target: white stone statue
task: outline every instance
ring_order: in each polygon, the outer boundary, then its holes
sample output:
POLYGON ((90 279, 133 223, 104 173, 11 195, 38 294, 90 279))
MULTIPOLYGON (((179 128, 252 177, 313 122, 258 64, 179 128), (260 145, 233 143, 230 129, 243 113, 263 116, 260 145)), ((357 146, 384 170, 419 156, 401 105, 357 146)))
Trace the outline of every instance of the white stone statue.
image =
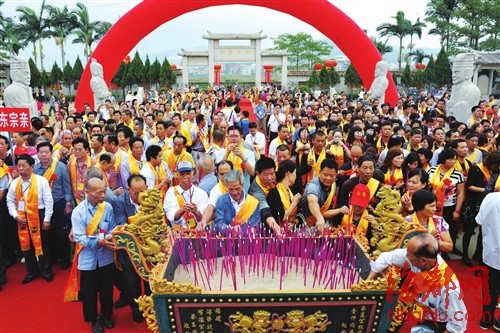
POLYGON ((39 114, 36 103, 33 97, 32 88, 29 86, 31 77, 28 61, 24 58, 16 56, 10 62, 10 77, 13 83, 7 87, 4 92, 4 100, 6 107, 30 108, 30 118, 39 117, 39 114))
POLYGON ((144 88, 142 87, 138 87, 137 94, 138 95, 134 97, 138 100, 138 105, 141 105, 143 103, 144 99, 144 88))
POLYGON ((380 104, 384 103, 385 93, 388 88, 389 82, 387 78, 387 73, 389 69, 389 64, 383 60, 378 62, 375 67, 374 79, 370 88, 368 92, 369 99, 378 99, 380 104))
POLYGON ((94 110, 96 110, 101 106, 105 104, 105 100, 111 97, 111 93, 108 88, 104 79, 103 70, 102 65, 97 62, 93 57, 90 65, 90 69, 92 77, 91 76, 90 84, 94 97, 94 110))
POLYGON ((472 53, 465 53, 463 54, 459 54, 453 59, 452 72, 452 76, 453 84, 450 99, 447 104, 447 114, 455 117, 458 121, 466 123, 464 122, 471 117, 471 107, 478 105, 481 97, 480 89, 473 83, 471 81, 477 56, 472 53))

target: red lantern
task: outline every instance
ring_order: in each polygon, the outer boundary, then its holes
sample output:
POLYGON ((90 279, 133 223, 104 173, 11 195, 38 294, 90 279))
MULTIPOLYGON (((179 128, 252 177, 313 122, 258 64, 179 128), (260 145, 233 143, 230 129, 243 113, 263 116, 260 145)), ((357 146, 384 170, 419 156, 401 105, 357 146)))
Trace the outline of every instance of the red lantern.
POLYGON ((127 55, 123 60, 124 63, 127 64, 129 63, 131 59, 130 55, 127 55))
POLYGON ((426 67, 426 65, 422 63, 421 65, 421 69, 424 70, 426 67))
POLYGON ((171 64, 170 66, 172 70, 178 69, 177 68, 177 66, 175 64, 171 64))
POLYGON ((323 65, 321 63, 318 63, 314 64, 314 70, 318 71, 321 70, 321 69, 323 65))
POLYGON ((337 63, 338 62, 334 59, 329 59, 331 60, 326 60, 325 63, 326 68, 329 69, 332 67, 336 67, 337 63))
POLYGON ((219 83, 220 85, 220 71, 222 67, 220 64, 215 64, 214 67, 214 84, 218 85, 219 83))
POLYGON ((417 70, 420 69, 420 63, 417 63, 415 66, 415 67, 417 70))
POLYGON ((265 73, 265 81, 268 85, 271 81, 271 73, 274 66, 272 65, 264 65, 265 73))

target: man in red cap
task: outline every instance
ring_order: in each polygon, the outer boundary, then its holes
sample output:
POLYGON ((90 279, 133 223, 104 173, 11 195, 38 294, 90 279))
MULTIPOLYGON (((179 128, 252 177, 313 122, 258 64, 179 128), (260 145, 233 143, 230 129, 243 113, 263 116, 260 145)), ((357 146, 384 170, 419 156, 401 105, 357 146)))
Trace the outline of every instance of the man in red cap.
POLYGON ((365 236, 367 235, 368 228, 370 223, 374 220, 373 216, 369 214, 367 207, 369 206, 370 198, 370 191, 367 185, 360 183, 354 187, 351 195, 350 202, 350 213, 343 216, 342 223, 341 222, 342 228, 346 231, 348 235, 353 234, 361 234, 365 236))

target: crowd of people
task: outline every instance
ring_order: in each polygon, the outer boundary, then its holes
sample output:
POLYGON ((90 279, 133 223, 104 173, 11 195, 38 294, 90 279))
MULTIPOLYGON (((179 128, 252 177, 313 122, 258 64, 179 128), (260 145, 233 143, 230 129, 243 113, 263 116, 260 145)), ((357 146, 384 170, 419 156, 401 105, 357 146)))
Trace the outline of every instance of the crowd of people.
MULTIPOLYGON (((450 251, 461 256, 463 263, 471 267, 499 245, 483 249, 481 239, 471 259, 469 255, 470 241, 476 230, 476 215, 486 194, 500 189, 498 174, 500 164, 499 107, 492 96, 471 109, 471 116, 465 124, 446 115, 446 97, 438 100, 423 92, 416 101, 411 95, 401 97, 394 106, 366 97, 350 101, 345 93, 333 96, 323 93, 316 97, 304 92, 279 90, 270 85, 252 88, 218 87, 204 91, 193 87, 182 91, 148 92, 142 96, 129 93, 123 101, 108 100, 94 110, 88 103, 80 110, 73 108, 62 95, 58 100, 50 93, 50 105, 41 111, 40 117, 32 119, 32 133, 11 133, 12 147, 7 136, 0 136, 1 259, 5 268, 22 259, 26 262, 27 274, 22 283, 28 283, 41 275, 48 282, 53 280, 51 264, 73 269, 66 293, 67 300, 82 299, 85 321, 91 322, 94 333, 113 327, 112 308, 130 305, 134 322, 142 322, 142 316, 134 299, 147 292, 125 253, 116 253, 122 270, 115 270, 111 230, 139 211, 139 193, 153 187, 161 191, 166 219, 174 230, 211 230, 223 235, 233 232, 245 234, 252 228, 279 237, 291 232, 302 232, 306 235, 321 235, 336 227, 348 234, 358 233, 370 238, 378 191, 385 186, 401 192, 402 214, 408 222, 427 230, 433 237, 440 253, 446 259, 450 251), (254 110, 242 110, 238 104, 242 98, 250 98, 254 110), (119 300, 112 304, 113 283, 122 292, 119 300), (76 242, 73 268, 71 262, 72 242, 76 242), (463 233, 461 246, 456 242, 461 229, 463 233), (97 309, 98 298, 101 304, 100 314, 97 309)), ((1 269, 1 282, 6 283, 5 269, 1 269)))

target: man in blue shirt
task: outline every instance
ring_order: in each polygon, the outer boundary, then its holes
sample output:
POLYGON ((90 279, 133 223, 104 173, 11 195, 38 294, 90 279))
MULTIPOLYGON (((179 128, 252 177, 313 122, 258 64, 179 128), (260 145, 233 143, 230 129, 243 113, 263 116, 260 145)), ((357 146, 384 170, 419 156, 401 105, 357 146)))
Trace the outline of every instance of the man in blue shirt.
POLYGON ((112 317, 113 307, 113 298, 114 244, 111 240, 111 232, 115 226, 115 220, 112 205, 104 201, 106 194, 106 187, 102 179, 92 178, 86 181, 85 188, 86 198, 73 210, 72 217, 73 234, 76 243, 82 247, 80 251, 75 251, 75 261, 77 261, 77 267, 80 272, 80 288, 79 295, 83 304, 84 321, 92 323, 92 329, 94 333, 99 333, 103 332, 100 320, 105 327, 113 328, 115 324, 112 317), (97 306, 98 294, 100 303, 100 317, 98 313, 97 306), (92 228, 95 223, 96 227, 92 228))
POLYGON ((267 127, 266 122, 266 106, 263 100, 260 96, 258 102, 258 103, 254 108, 254 113, 256 114, 257 122, 258 129, 262 129, 265 134, 266 132, 267 127))
POLYGON ((70 243, 68 238, 68 234, 70 226, 70 217, 73 206, 74 199, 71 190, 71 186, 68 169, 63 163, 52 158, 53 146, 48 142, 40 142, 37 146, 37 155, 40 162, 36 163, 34 167, 34 173, 41 176, 45 177, 49 183, 54 201, 54 210, 51 221, 51 228, 49 232, 52 259, 60 259, 62 269, 66 269, 70 267, 70 243))

